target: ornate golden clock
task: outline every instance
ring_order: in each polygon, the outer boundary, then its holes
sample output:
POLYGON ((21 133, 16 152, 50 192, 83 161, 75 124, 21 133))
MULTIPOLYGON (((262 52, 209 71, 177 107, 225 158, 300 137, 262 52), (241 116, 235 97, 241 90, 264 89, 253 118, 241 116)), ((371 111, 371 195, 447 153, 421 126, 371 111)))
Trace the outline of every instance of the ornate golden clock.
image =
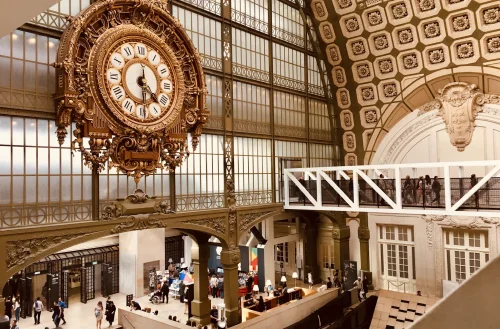
POLYGON ((166 1, 126 0, 106 0, 96 2, 73 19, 62 36, 55 65, 57 72, 57 90, 54 95, 57 115, 58 135, 60 143, 64 141, 68 126, 74 121, 77 125, 74 135, 73 146, 84 154, 85 161, 95 169, 102 169, 107 160, 121 171, 135 177, 137 181, 144 175, 148 175, 160 168, 175 169, 187 155, 187 133, 192 135, 193 149, 197 145, 202 126, 206 123, 208 112, 205 107, 206 89, 199 55, 178 21, 166 11, 166 1), (84 147, 83 138, 89 138, 89 148, 84 147))

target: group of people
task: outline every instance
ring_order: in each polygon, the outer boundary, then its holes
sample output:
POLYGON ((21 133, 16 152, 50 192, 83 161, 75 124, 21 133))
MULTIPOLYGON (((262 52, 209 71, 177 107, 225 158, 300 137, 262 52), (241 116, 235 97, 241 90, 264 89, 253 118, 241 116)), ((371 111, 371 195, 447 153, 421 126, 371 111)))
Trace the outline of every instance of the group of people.
POLYGON ((21 308, 20 299, 18 295, 17 299, 14 297, 10 297, 6 298, 5 305, 5 320, 8 320, 11 324, 12 328, 16 328, 16 327, 19 322, 21 310, 21 308))
POLYGON ((219 298, 224 298, 224 279, 222 275, 217 275, 213 274, 211 278, 209 276, 209 285, 212 298, 221 297, 219 298))
POLYGON ((97 329, 101 329, 102 320, 105 316, 106 317, 106 321, 108 321, 110 328, 113 324, 116 312, 116 307, 111 299, 111 297, 108 297, 106 301, 106 306, 104 310, 103 305, 101 301, 98 302, 97 305, 94 310, 94 314, 96 318, 96 327, 97 329))

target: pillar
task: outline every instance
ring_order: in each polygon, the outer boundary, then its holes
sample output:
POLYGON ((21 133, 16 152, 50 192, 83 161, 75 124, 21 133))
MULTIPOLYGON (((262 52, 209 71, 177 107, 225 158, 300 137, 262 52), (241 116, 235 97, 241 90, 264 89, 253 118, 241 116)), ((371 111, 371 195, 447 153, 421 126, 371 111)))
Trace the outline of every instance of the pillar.
POLYGON ((314 284, 320 282, 320 278, 318 262, 317 257, 317 247, 318 227, 315 219, 308 219, 306 223, 305 231, 306 241, 306 245, 305 252, 306 250, 305 259, 304 279, 307 283, 308 272, 311 271, 314 284))
POLYGON ((144 282, 149 278, 144 278, 145 265, 149 270, 153 263, 157 271, 165 269, 165 228, 159 228, 153 229, 120 233, 119 238, 119 246, 120 250, 119 257, 119 272, 120 277, 119 288, 120 293, 131 294, 135 297, 142 297, 148 293, 144 287, 144 282))
POLYGON ((368 214, 359 214, 360 220, 360 225, 358 229, 358 235, 360 243, 360 254, 361 262, 360 269, 364 271, 370 271, 370 264, 369 247, 370 231, 368 227, 368 214))
POLYGON ((262 278, 265 282, 270 279, 274 287, 275 281, 275 271, 274 250, 275 246, 274 239, 274 218, 268 218, 262 222, 263 234, 267 242, 264 248, 264 257, 265 268, 264 270, 265 276, 266 277, 262 278))
POLYGON ((349 250, 350 232, 350 226, 343 226, 341 227, 333 229, 332 236, 334 243, 334 253, 335 269, 343 269, 343 265, 345 260, 350 260, 349 250))
POLYGON ((188 266, 189 266, 192 260, 191 254, 191 250, 193 243, 193 242, 192 238, 186 235, 184 237, 183 235, 184 245, 184 263, 188 266))
POLYGON ((208 325, 210 322, 210 314, 211 302, 208 297, 208 260, 210 256, 210 249, 207 242, 197 244, 193 241, 191 249, 191 255, 194 268, 194 299, 191 303, 191 309, 192 315, 191 319, 202 325, 208 325))
POLYGON ((238 248, 233 250, 223 250, 221 253, 221 261, 224 271, 224 299, 227 323, 229 327, 237 324, 240 322, 239 313, 239 299, 238 292, 239 288, 238 279, 238 264, 240 261, 240 252, 238 248))

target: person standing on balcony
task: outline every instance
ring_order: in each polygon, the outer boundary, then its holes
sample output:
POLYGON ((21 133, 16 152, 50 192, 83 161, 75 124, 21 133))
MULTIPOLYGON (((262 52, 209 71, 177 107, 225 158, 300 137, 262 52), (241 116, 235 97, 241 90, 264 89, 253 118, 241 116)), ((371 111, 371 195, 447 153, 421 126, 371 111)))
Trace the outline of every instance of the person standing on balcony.
MULTIPOLYGON (((305 195, 297 186, 298 190, 298 198, 299 202, 303 202, 305 205, 305 195)), ((303 177, 304 176, 301 176, 298 181, 305 189, 306 187, 306 182, 303 177)))
POLYGON ((433 203, 437 201, 438 207, 440 204, 440 200, 441 184, 440 184, 438 176, 434 176, 434 179, 432 185, 432 191, 434 192, 435 196, 434 200, 431 202, 433 203))
MULTIPOLYGON (((470 189, 472 189, 478 182, 477 178, 475 174, 472 174, 470 178, 470 189)), ((478 192, 475 192, 474 195, 474 199, 476 208, 479 208, 479 196, 478 192)))
POLYGON ((403 187, 403 202, 408 204, 412 204, 414 201, 413 195, 414 185, 412 180, 409 175, 407 175, 404 182, 403 187))
POLYGON ((421 177, 420 175, 417 185, 417 204, 420 204, 422 198, 423 192, 425 186, 425 182, 422 175, 421 177))
POLYGON ((424 199, 425 204, 431 204, 432 196, 432 181, 429 175, 426 175, 425 178, 424 192, 425 196, 425 201, 424 199))

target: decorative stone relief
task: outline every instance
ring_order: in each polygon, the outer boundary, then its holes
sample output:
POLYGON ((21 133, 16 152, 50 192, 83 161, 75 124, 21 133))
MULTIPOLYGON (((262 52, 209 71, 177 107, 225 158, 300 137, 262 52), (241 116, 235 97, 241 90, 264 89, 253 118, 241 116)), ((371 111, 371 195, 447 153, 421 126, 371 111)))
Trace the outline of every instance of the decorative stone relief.
POLYGON ((360 28, 360 24, 357 18, 355 17, 350 17, 344 20, 345 27, 348 32, 354 32, 359 30, 360 28))
POLYGON ((375 99, 375 92, 373 87, 371 86, 367 86, 360 88, 361 92, 360 94, 364 102, 370 101, 375 99))
POLYGON ((332 24, 328 22, 323 22, 319 24, 319 28, 320 34, 322 38, 325 43, 330 43, 334 41, 336 37, 334 31, 332 24))
POLYGON ((344 109, 348 108, 351 104, 350 99, 349 92, 347 89, 343 88, 339 88, 336 93, 337 98, 337 102, 340 108, 344 109))
POLYGON ((383 50, 389 47, 389 42, 387 36, 388 35, 382 34, 381 35, 375 36, 373 39, 373 41, 374 45, 377 50, 383 50))
POLYGON ((328 17, 328 12, 325 4, 323 0, 313 0, 311 3, 311 7, 314 15, 317 20, 319 21, 323 21, 327 19, 328 17))
POLYGON ((378 63, 379 71, 383 74, 388 74, 393 72, 394 70, 394 66, 393 61, 389 58, 385 58, 387 59, 382 59, 378 61, 378 63))
POLYGON ((69 241, 90 235, 86 233, 75 233, 77 234, 59 235, 28 239, 24 240, 6 241, 6 263, 7 271, 17 266, 28 264, 30 259, 36 259, 37 256, 46 251, 56 246, 69 241))
POLYGON ((495 7, 487 8, 482 11, 482 16, 484 24, 491 25, 489 24, 494 24, 500 22, 500 6, 496 5, 495 7))
POLYGON ((413 69, 417 67, 418 67, 418 59, 416 54, 414 53, 406 55, 405 55, 402 57, 402 61, 405 69, 413 69))
POLYGON ((375 10, 367 13, 367 20, 370 26, 375 26, 379 25, 383 23, 383 17, 380 11, 379 10, 375 10))
POLYGON ((430 63, 433 64, 443 63, 445 60, 445 54, 443 49, 442 48, 438 48, 436 49, 430 50, 428 53, 428 58, 430 63))
POLYGON ((382 87, 384 97, 388 98, 397 96, 398 95, 398 91, 396 83, 385 83, 387 84, 383 84, 382 87))
POLYGON ((423 31, 426 38, 433 38, 437 37, 441 35, 441 31, 439 22, 435 21, 434 21, 424 24, 423 25, 423 31))
POLYGON ((357 56, 359 56, 365 54, 367 50, 365 45, 363 41, 359 40, 358 41, 352 42, 351 45, 351 49, 353 54, 357 56))
POLYGON ((349 110, 344 110, 340 112, 341 126, 344 131, 345 130, 352 130, 354 126, 353 117, 352 112, 349 110))
POLYGON ((337 66, 332 69, 332 75, 334 83, 337 87, 343 87, 346 83, 345 72, 343 68, 344 67, 337 66))
POLYGON ((411 29, 410 28, 406 28, 397 32, 399 41, 402 44, 407 44, 413 42, 414 40, 413 34, 411 29))
POLYGON ((351 6, 352 6, 352 1, 350 0, 335 0, 338 4, 338 5, 341 9, 345 9, 351 6))
POLYGON ((354 152, 356 148, 356 141, 355 136, 353 132, 345 132, 343 135, 343 145, 344 149, 348 152, 354 152))
POLYGON ((466 41, 468 42, 458 43, 456 45, 457 54, 459 59, 463 59, 470 58, 474 56, 474 46, 472 42, 466 41))
POLYGON ((469 17, 467 14, 461 14, 463 15, 456 16, 452 18, 452 25, 454 32, 459 32, 464 31, 471 28, 469 17))
POLYGON ((417 0, 418 6, 420 10, 420 11, 424 12, 432 10, 436 8, 436 5, 434 0, 417 0))
POLYGON ((369 105, 373 105, 378 101, 378 97, 376 87, 373 83, 366 83, 368 84, 363 84, 359 85, 356 89, 358 100, 359 103, 363 106, 369 105))
POLYGON ((327 58, 330 64, 334 66, 339 64, 341 61, 342 60, 338 46, 334 44, 331 44, 327 46, 326 49, 327 58))
POLYGON ((371 72, 368 64, 364 63, 362 64, 356 65, 356 72, 359 78, 362 79, 368 78, 371 76, 371 72))
POLYGON ((478 112, 482 111, 483 94, 475 85, 462 82, 455 82, 446 85, 443 89, 438 92, 439 94, 436 98, 440 103, 439 113, 442 117, 451 141, 452 145, 456 146, 458 151, 462 151, 470 144, 475 126, 475 119, 478 112))
POLYGON ((357 156, 353 153, 349 153, 345 155, 345 165, 348 166, 356 166, 357 164, 357 156))
POLYGON ((496 53, 500 52, 500 36, 496 36, 488 38, 486 40, 487 49, 489 53, 496 53))
POLYGON ((361 108, 360 115, 361 122, 364 128, 374 128, 376 125, 380 117, 380 111, 377 107, 371 106, 369 107, 361 108))
POLYGON ((364 240, 366 241, 370 239, 370 231, 368 227, 361 227, 361 225, 358 229, 358 237, 360 240, 364 240))
POLYGON ((405 3, 403 2, 402 2, 391 6, 391 11, 393 15, 394 19, 400 19, 404 18, 408 16, 408 10, 405 3))

